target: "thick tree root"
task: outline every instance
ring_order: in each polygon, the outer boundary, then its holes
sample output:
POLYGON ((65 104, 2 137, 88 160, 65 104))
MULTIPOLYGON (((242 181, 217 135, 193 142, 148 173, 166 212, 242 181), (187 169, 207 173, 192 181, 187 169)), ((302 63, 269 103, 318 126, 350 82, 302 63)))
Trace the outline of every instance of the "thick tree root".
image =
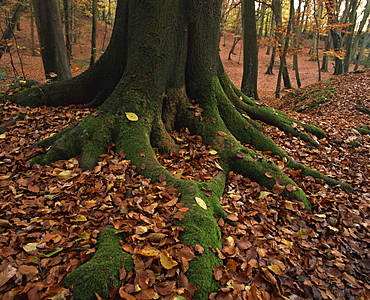
POLYGON ((316 126, 302 123, 294 120, 284 113, 267 106, 263 106, 257 102, 243 95, 233 84, 225 73, 222 73, 219 77, 222 88, 231 102, 239 112, 239 113, 244 114, 255 120, 259 120, 267 124, 275 126, 286 133, 296 137, 298 137, 315 147, 319 147, 319 143, 304 131, 300 130, 300 128, 314 135, 319 139, 324 138, 326 135, 324 131, 316 126))
POLYGON ((86 263, 77 268, 64 278, 65 285, 71 289, 73 293, 74 299, 88 300, 96 299, 96 294, 105 299, 107 299, 110 289, 114 286, 118 287, 122 284, 119 278, 119 271, 123 266, 127 272, 132 271, 133 265, 132 256, 122 250, 120 244, 121 237, 115 233, 117 231, 111 228, 107 228, 99 234, 98 239, 99 245, 97 250, 93 257, 86 263))
POLYGON ((363 105, 363 100, 360 100, 356 105, 356 109, 365 114, 370 115, 370 109, 366 108, 364 104, 363 105))

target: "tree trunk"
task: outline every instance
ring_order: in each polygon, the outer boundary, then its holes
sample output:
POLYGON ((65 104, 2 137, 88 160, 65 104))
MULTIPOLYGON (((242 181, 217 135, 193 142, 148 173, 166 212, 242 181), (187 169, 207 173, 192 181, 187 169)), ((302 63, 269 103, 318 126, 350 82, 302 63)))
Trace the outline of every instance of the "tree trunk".
POLYGON ((326 9, 328 13, 328 23, 331 27, 330 31, 332 36, 334 51, 335 66, 334 75, 339 75, 343 73, 344 72, 343 65, 343 60, 341 52, 342 47, 341 44, 341 37, 337 29, 336 30, 336 26, 338 23, 338 19, 336 3, 332 1, 326 1, 325 3, 326 9))
POLYGON ((258 72, 258 51, 256 26, 255 11, 254 0, 243 0, 242 3, 243 29, 243 75, 242 80, 241 89, 244 94, 257 100, 259 99, 258 94, 257 88, 258 72))
POLYGON ((4 31, 0 41, 1 41, 0 48, 0 60, 5 51, 9 51, 10 47, 11 47, 12 43, 9 42, 16 27, 19 22, 20 16, 22 12, 24 7, 23 5, 23 1, 19 1, 16 5, 11 19, 10 20, 5 31, 4 31))
POLYGON ((351 0, 350 5, 351 11, 349 16, 349 20, 351 23, 348 28, 348 33, 347 35, 345 49, 346 51, 343 64, 343 69, 346 74, 349 70, 349 66, 350 66, 353 49, 353 39, 355 27, 356 17, 357 3, 359 2, 356 0, 351 0))
MULTIPOLYGON (((326 134, 317 127, 294 121, 285 114, 258 103, 242 94, 231 82, 222 67, 219 56, 219 24, 222 0, 193 0, 185 1, 163 0, 123 0, 118 2, 116 19, 111 41, 106 51, 90 69, 78 77, 33 88, 11 96, 14 102, 25 105, 67 105, 73 103, 88 103, 99 107, 94 113, 63 131, 41 142, 48 150, 45 154, 35 157, 30 163, 47 164, 59 159, 65 159, 81 154, 80 167, 86 169, 94 167, 100 155, 106 153, 106 146, 112 142, 115 146, 115 151, 124 153, 133 165, 146 167, 137 169, 143 175, 155 181, 164 176, 167 184, 174 184, 181 194, 181 202, 189 209, 179 224, 185 231, 180 237, 182 243, 192 246, 199 244, 206 250, 190 262, 190 267, 186 274, 190 282, 197 286, 193 299, 208 299, 209 294, 220 286, 213 276, 213 269, 224 262, 210 249, 220 249, 222 244, 220 230, 214 216, 227 218, 218 200, 224 191, 226 175, 231 171, 238 172, 271 189, 281 180, 284 186, 291 184, 294 188, 284 189, 283 193, 304 203, 308 210, 312 205, 301 189, 283 171, 260 154, 244 146, 248 144, 263 151, 270 151, 287 163, 287 167, 299 170, 304 174, 323 179, 329 184, 337 185, 341 183, 295 162, 270 139, 261 133, 262 126, 252 119, 275 125, 287 132, 317 146, 316 142, 301 127, 322 139, 326 134), (172 153, 178 149, 167 131, 187 127, 192 134, 201 135, 204 142, 218 151, 222 168, 217 176, 205 183, 179 179, 161 166, 156 157, 153 147, 172 153), (206 211, 197 204, 195 197, 201 197, 208 206, 206 211), (204 195, 204 190, 213 190, 212 195, 208 197, 204 195)), ((74 299, 91 299, 95 293, 107 298, 107 281, 112 282, 111 273, 106 274, 100 266, 99 275, 82 266, 71 273, 65 280, 74 293, 74 299)), ((97 261, 107 266, 113 258, 102 250, 97 261)), ((116 262, 124 264, 129 270, 129 262, 116 262)), ((104 237, 99 242, 106 245, 104 237)), ((185 275, 178 269, 179 276, 185 275)), ((342 183, 343 188, 349 187, 342 183)))
POLYGON ((359 25, 356 31, 357 31, 356 36, 354 40, 352 49, 351 60, 352 62, 356 62, 356 59, 359 42, 364 33, 363 32, 364 26, 365 26, 367 21, 370 14, 370 0, 367 0, 366 6, 364 11, 363 12, 363 16, 359 25))
POLYGON ((325 39, 325 48, 323 56, 322 64, 321 67, 321 71, 326 72, 328 72, 328 62, 329 58, 327 53, 330 51, 331 43, 332 40, 331 35, 331 31, 329 31, 325 39))
POLYGON ((262 39, 261 38, 266 35, 266 31, 265 34, 264 36, 263 32, 265 25, 265 21, 268 22, 268 19, 266 15, 266 3, 262 3, 260 9, 260 23, 258 29, 258 39, 262 39))
POLYGON ((66 79, 71 77, 71 73, 69 63, 66 46, 64 40, 59 9, 59 0, 53 0, 44 1, 38 0, 32 0, 38 33, 41 52, 46 78, 52 81, 66 79))
POLYGON ((32 56, 36 56, 35 41, 35 37, 34 22, 35 24, 34 17, 33 7, 34 6, 30 5, 30 28, 31 42, 31 46, 32 56))
POLYGON ((370 39, 370 24, 369 22, 366 33, 364 35, 363 42, 362 42, 360 50, 357 56, 356 55, 355 67, 354 69, 355 71, 358 70, 360 64, 366 48, 368 43, 370 39))
POLYGON ((96 42, 97 38, 97 29, 98 9, 98 1, 96 0, 92 0, 92 28, 91 47, 90 66, 94 63, 95 63, 97 48, 96 42))
POLYGON ((63 0, 64 16, 64 25, 65 39, 67 52, 69 60, 71 59, 72 53, 72 23, 71 4, 69 0, 63 0))
POLYGON ((280 55, 280 63, 278 76, 277 80, 277 84, 275 92, 275 96, 276 98, 280 98, 281 80, 282 76, 284 78, 285 88, 290 89, 292 88, 289 76, 286 65, 286 58, 288 50, 290 37, 291 27, 292 29, 292 23, 294 15, 294 4, 293 0, 291 0, 290 3, 289 21, 288 22, 287 29, 284 46, 283 51, 280 55))

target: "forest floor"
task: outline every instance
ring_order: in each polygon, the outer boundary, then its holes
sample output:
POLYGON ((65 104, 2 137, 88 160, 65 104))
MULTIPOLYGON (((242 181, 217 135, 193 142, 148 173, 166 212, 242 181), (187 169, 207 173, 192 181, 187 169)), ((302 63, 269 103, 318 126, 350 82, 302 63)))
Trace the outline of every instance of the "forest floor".
MULTIPOLYGON (((365 113, 370 109, 370 71, 351 73, 337 77, 325 73, 329 80, 313 85, 317 80, 316 64, 303 57, 301 67, 304 89, 291 91, 282 99, 274 99, 275 76, 263 74, 266 67, 263 54, 259 54, 262 71, 259 88, 262 101, 282 110, 301 122, 317 124, 327 132, 318 149, 312 149, 299 139, 290 136, 271 126, 265 126, 265 132, 294 159, 316 170, 352 185, 355 192, 348 193, 287 168, 268 153, 262 153, 276 163, 300 185, 314 205, 313 212, 306 212, 300 204, 233 173, 229 174, 227 186, 221 202, 232 219, 238 213, 238 226, 232 227, 221 219, 217 221, 225 237, 223 248, 215 251, 226 263, 215 269, 214 274, 223 287, 211 299, 280 299, 370 299, 370 162, 370 136, 361 134, 354 128, 370 126, 370 115, 365 113), (306 70, 304 66, 309 64, 314 66, 306 70)), ((2 122, 10 120, 22 113, 26 115, 24 120, 7 127, 7 132, 0 134, 0 291, 3 299, 66 299, 71 295, 63 286, 63 277, 94 254, 97 245, 96 238, 101 227, 110 224, 123 233, 122 248, 136 257, 134 271, 121 270, 120 277, 126 281, 122 286, 111 290, 112 298, 139 299, 173 299, 176 295, 191 298, 194 287, 188 284, 183 288, 188 261, 203 250, 200 246, 194 249, 180 244, 178 237, 181 229, 174 224, 186 211, 179 202, 176 189, 160 184, 152 184, 149 180, 137 175, 135 168, 109 148, 95 169, 83 172, 75 158, 45 166, 29 166, 25 161, 42 150, 30 147, 36 142, 59 131, 89 114, 90 110, 81 107, 31 108, 21 107, 8 103, 0 103, 0 115, 2 122), (160 253, 167 253, 167 263, 173 265, 173 269, 167 270, 160 253)), ((177 165, 185 166, 181 176, 188 179, 205 180, 214 174, 207 173, 212 165, 217 165, 217 157, 195 136, 184 133, 176 133, 175 140, 183 141, 181 155, 162 157, 161 162, 170 170, 177 165), (201 164, 191 165, 185 156, 190 156, 201 164)), ((44 81, 40 57, 26 56, 27 48, 20 51, 27 78, 44 81)), ((241 66, 234 55, 232 62, 223 60, 230 76, 238 86, 241 75, 241 66)), ((0 68, 8 79, 15 75, 5 54, 0 62, 0 68)), ((82 63, 87 61, 90 51, 74 54, 82 63)), ((228 52, 230 44, 221 47, 221 56, 228 52)), ((76 73, 87 67, 74 64, 76 73)), ((29 37, 19 36, 19 45, 29 37)), ((19 67, 13 54, 14 66, 19 67)), ((89 44, 81 43, 80 49, 89 44)))

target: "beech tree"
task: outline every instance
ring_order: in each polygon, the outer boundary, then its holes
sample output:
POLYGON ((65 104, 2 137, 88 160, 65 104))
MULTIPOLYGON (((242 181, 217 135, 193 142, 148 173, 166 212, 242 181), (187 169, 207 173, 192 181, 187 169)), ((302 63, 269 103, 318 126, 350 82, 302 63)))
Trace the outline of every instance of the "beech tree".
POLYGON ((59 0, 53 0, 43 1, 37 0, 32 0, 32 3, 34 10, 42 58, 46 78, 52 80, 60 80, 70 78, 71 74, 68 55, 66 45, 64 41, 59 8, 59 0))
MULTIPOLYGON (((221 11, 221 0, 123 0, 118 2, 115 22, 111 41, 105 53, 87 71, 76 77, 35 87, 13 95, 12 102, 30 106, 84 104, 97 107, 94 113, 59 133, 39 143, 45 146, 45 153, 32 159, 31 163, 43 164, 80 155, 80 167, 86 169, 93 168, 108 145, 114 144, 116 153, 124 152, 133 165, 146 167, 137 170, 154 181, 165 178, 167 184, 175 185, 181 194, 181 200, 189 209, 179 224, 184 230, 180 238, 182 243, 192 246, 199 244, 206 250, 190 262, 187 278, 197 287, 194 299, 207 299, 210 292, 217 290, 218 284, 213 277, 213 268, 224 263, 211 249, 221 248, 221 235, 215 216, 227 218, 219 202, 225 186, 226 175, 231 171, 237 172, 270 189, 277 188, 287 196, 302 202, 308 210, 312 205, 302 190, 277 166, 254 149, 258 149, 277 155, 286 166, 322 180, 331 185, 340 185, 347 190, 351 187, 294 161, 270 139, 264 135, 262 125, 253 119, 278 126, 281 130, 298 137, 316 147, 318 143, 310 134, 322 138, 326 135, 320 128, 294 121, 288 115, 260 104, 242 94, 232 83, 223 69, 219 56, 219 26, 221 11), (200 135, 205 143, 212 146, 219 153, 222 170, 212 179, 206 182, 197 182, 176 178, 157 161, 154 147, 165 153, 178 150, 168 132, 185 127, 193 134, 200 135), (208 206, 206 210, 197 205, 196 198, 202 198, 208 206), (203 190, 212 190, 212 195, 206 197, 203 190)), ((88 299, 94 297, 94 292, 106 298, 113 278, 119 279, 118 271, 123 263, 129 271, 132 267, 131 258, 124 255, 116 235, 112 237, 104 231, 99 237, 98 257, 92 262, 78 268, 65 278, 66 284, 72 289, 75 299, 88 299), (99 255, 100 248, 111 247, 109 251, 99 255)))
POLYGON ((243 74, 241 88, 242 92, 247 96, 251 97, 257 100, 259 99, 258 94, 257 88, 258 74, 258 53, 257 34, 255 12, 255 7, 254 0, 243 0, 242 3, 243 32, 243 74))

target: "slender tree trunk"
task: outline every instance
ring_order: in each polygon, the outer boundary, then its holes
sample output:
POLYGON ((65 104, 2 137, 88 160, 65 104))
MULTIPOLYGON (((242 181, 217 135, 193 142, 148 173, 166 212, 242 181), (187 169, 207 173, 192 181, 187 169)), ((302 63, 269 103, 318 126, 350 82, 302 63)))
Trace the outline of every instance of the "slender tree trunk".
POLYGON ((277 52, 277 48, 275 45, 273 48, 272 46, 272 51, 270 60, 268 66, 267 70, 266 70, 265 74, 272 75, 274 74, 273 71, 274 66, 275 62, 276 52, 277 52))
POLYGON ((36 22, 38 33, 41 52, 46 78, 52 81, 66 79, 71 77, 71 74, 66 46, 64 41, 58 0, 50 0, 46 1, 38 0, 31 0, 34 8, 36 22))
POLYGON ((35 25, 34 14, 32 3, 30 6, 30 28, 31 42, 31 46, 32 56, 36 56, 35 41, 35 36, 34 29, 35 25))
POLYGON ((90 66, 94 63, 95 63, 97 52, 97 46, 96 42, 97 38, 97 29, 98 9, 98 5, 97 0, 92 0, 92 28, 91 47, 90 66))
POLYGON ((232 60, 232 55, 233 55, 237 54, 233 51, 235 51, 235 48, 238 43, 242 38, 242 37, 239 33, 238 31, 238 34, 235 36, 234 37, 232 47, 230 49, 228 57, 228 60, 232 60))
POLYGON ((362 42, 360 50, 357 56, 356 55, 355 67, 354 69, 355 71, 358 70, 360 63, 364 54, 366 48, 369 42, 370 36, 370 23, 368 23, 368 27, 366 32, 364 35, 363 42, 362 42))
POLYGON ((295 24, 293 22, 293 30, 295 34, 293 42, 293 46, 295 50, 295 52, 293 55, 293 68, 295 72, 295 75, 298 88, 300 88, 302 84, 301 83, 300 75, 299 70, 299 66, 298 55, 297 51, 301 48, 301 25, 299 19, 300 13, 301 1, 299 1, 299 3, 296 14, 293 9, 294 16, 295 24))
POLYGON ((258 29, 258 39, 261 39, 263 36, 263 32, 265 25, 265 20, 267 23, 266 16, 266 4, 264 3, 262 3, 260 9, 260 21, 258 29))
POLYGON ((332 1, 326 1, 325 3, 326 9, 328 13, 328 23, 331 27, 330 32, 331 30, 331 34, 333 41, 335 65, 334 75, 339 75, 343 73, 344 72, 343 65, 341 50, 342 49, 341 42, 341 37, 337 29, 336 28, 337 23, 338 25, 337 18, 338 20, 336 3, 332 1))
POLYGON ((280 99, 281 81, 282 76, 284 78, 285 88, 290 89, 292 88, 289 77, 287 72, 286 61, 286 56, 288 51, 290 35, 294 13, 294 0, 290 0, 290 6, 289 21, 287 26, 287 30, 285 40, 283 51, 283 52, 280 56, 280 61, 279 72, 277 80, 277 84, 275 92, 275 97, 280 99))
POLYGON ((254 0, 243 0, 242 3, 243 32, 243 74, 241 86, 241 89, 244 94, 255 99, 259 99, 257 90, 258 70, 258 51, 255 12, 254 0))
POLYGON ((331 31, 329 30, 327 35, 325 38, 325 47, 322 61, 321 70, 321 71, 326 72, 328 72, 328 62, 329 58, 327 53, 330 51, 331 47, 332 38, 331 37, 331 31))
POLYGON ((17 3, 14 10, 12 17, 9 22, 5 31, 4 31, 0 41, 1 41, 0 50, 0 60, 4 52, 9 51, 10 48, 12 44, 9 41, 14 33, 14 31, 16 27, 19 22, 20 17, 24 7, 23 4, 23 0, 17 3))
POLYGON ((348 31, 345 48, 346 51, 343 64, 343 69, 346 74, 349 70, 349 66, 350 66, 353 49, 353 39, 355 27, 356 19, 356 15, 358 0, 351 0, 350 4, 351 12, 350 10, 349 20, 351 23, 348 28, 348 31))
POLYGON ((71 59, 72 53, 72 43, 71 39, 72 31, 72 21, 71 8, 71 4, 69 0, 63 0, 64 16, 64 27, 66 46, 67 52, 69 60, 71 59))

